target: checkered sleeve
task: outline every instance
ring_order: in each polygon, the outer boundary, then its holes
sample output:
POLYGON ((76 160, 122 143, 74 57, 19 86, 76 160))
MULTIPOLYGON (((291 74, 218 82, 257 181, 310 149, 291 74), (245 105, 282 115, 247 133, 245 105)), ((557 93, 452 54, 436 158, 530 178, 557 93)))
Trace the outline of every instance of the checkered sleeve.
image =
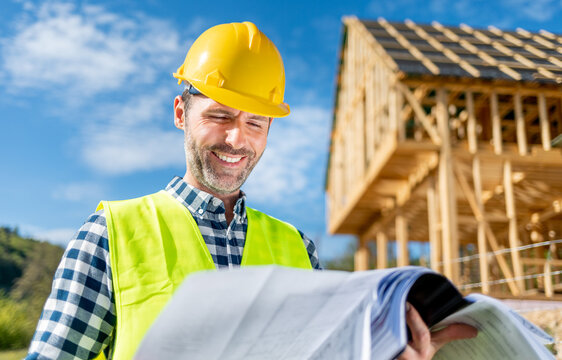
POLYGON ((322 270, 322 268, 320 264, 316 246, 315 245, 313 241, 307 237, 304 233, 299 230, 298 231, 301 236, 308 253, 311 264, 311 265, 313 269, 322 270))
POLYGON ((55 274, 51 292, 45 304, 27 355, 26 359, 91 359, 108 347, 111 340, 116 318, 112 287, 106 219, 102 209, 90 216, 69 243, 55 274))

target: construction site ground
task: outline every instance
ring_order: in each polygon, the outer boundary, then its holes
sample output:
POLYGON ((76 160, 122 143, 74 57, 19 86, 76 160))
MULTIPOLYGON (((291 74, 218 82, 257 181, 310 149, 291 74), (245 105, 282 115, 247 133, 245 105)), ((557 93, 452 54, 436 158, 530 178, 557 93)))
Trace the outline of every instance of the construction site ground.
POLYGON ((532 322, 540 327, 552 336, 555 340, 553 347, 555 354, 557 360, 562 360, 562 302, 554 301, 522 300, 503 300, 506 304, 515 310, 520 314, 532 322))

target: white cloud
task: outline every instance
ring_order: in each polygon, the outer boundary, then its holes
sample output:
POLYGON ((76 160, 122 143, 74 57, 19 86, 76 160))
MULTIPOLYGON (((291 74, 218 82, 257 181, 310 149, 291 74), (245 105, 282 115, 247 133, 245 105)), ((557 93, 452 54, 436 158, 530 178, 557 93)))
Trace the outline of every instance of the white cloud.
MULTIPOLYGON (((21 91, 31 88, 43 90, 45 94, 63 99, 57 105, 46 110, 61 114, 63 118, 78 119, 74 123, 77 135, 69 141, 78 156, 93 170, 116 175, 171 166, 184 166, 182 133, 173 127, 171 108, 173 97, 171 90, 175 81, 170 75, 184 58, 187 47, 179 42, 179 34, 169 22, 141 13, 120 15, 97 5, 78 6, 71 3, 48 1, 39 6, 27 5, 14 35, 0 40, 1 82, 9 91, 21 91), (165 74, 169 79, 167 88, 158 83, 159 76, 165 74)), ((78 184, 68 189, 56 189, 53 196, 71 201, 81 201, 76 190, 83 185, 78 184)), ((185 31, 189 34, 200 32, 205 20, 195 16, 185 31)))
POLYGON ((432 13, 436 14, 440 14, 444 13, 448 10, 449 6, 448 1, 446 0, 431 0, 430 7, 432 13))
POLYGON ((547 21, 551 19, 562 6, 562 2, 555 0, 510 0, 508 1, 504 0, 503 5, 508 9, 518 8, 520 14, 533 20, 540 22, 547 21))
POLYGON ((367 13, 368 13, 377 17, 380 16, 386 16, 391 13, 393 13, 402 9, 408 9, 413 6, 411 0, 395 0, 391 1, 371 0, 368 4, 366 9, 367 13))
POLYGON ((60 95, 91 94, 119 89, 127 85, 152 82, 156 74, 155 69, 162 68, 168 69, 184 50, 179 44, 178 35, 166 22, 140 15, 130 19, 107 11, 100 6, 86 6, 79 8, 71 3, 47 2, 38 7, 26 6, 27 11, 14 37, 2 39, 2 77, 7 88, 14 90, 30 88, 49 89, 56 88, 60 95))
POLYGON ((171 109, 173 97, 169 91, 163 90, 157 90, 152 93, 134 97, 126 103, 121 105, 109 105, 102 109, 103 113, 111 114, 103 121, 97 121, 84 128, 81 141, 83 160, 95 170, 111 174, 123 174, 172 166, 181 166, 185 164, 183 146, 183 132, 175 128, 173 124, 172 111, 166 113, 165 109, 171 109), (157 119, 169 119, 161 122, 157 119))
POLYGON ((302 194, 301 200, 322 194, 322 188, 317 189, 317 195, 308 190, 314 178, 318 177, 318 170, 324 167, 331 123, 331 116, 328 110, 320 107, 302 106, 293 108, 290 116, 286 118, 276 119, 272 126, 266 150, 258 165, 243 188, 254 201, 271 204, 278 203, 291 196, 302 194))
POLYGON ((83 155, 86 162, 95 169, 110 174, 123 174, 171 166, 180 166, 184 161, 182 135, 180 131, 165 131, 153 126, 134 130, 134 132, 129 128, 114 127, 103 130, 93 135, 91 142, 83 151, 83 155))
POLYGON ((43 241, 47 241, 53 244, 65 247, 71 239, 78 229, 64 228, 46 229, 39 227, 31 225, 21 225, 20 228, 21 232, 24 236, 28 236, 34 239, 43 241))
POLYGON ((105 190, 100 184, 89 182, 76 182, 74 183, 64 184, 56 187, 52 193, 52 198, 59 200, 64 200, 72 202, 79 202, 86 201, 97 200, 104 197, 105 190))

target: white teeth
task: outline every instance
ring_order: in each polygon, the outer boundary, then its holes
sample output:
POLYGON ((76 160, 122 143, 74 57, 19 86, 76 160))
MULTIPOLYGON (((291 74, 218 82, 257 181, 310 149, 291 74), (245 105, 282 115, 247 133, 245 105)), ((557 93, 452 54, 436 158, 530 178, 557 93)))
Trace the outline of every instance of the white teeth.
POLYGON ((235 163, 240 161, 242 157, 233 158, 229 157, 226 156, 221 154, 215 153, 221 160, 231 163, 235 163))

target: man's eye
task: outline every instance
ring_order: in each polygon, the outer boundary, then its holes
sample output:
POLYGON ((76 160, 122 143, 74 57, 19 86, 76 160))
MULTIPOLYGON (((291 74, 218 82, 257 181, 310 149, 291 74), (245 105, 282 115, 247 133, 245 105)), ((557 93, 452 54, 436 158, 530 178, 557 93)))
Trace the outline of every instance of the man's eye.
POLYGON ((262 128, 263 126, 263 124, 258 122, 249 122, 249 125, 252 127, 258 128, 262 128))

